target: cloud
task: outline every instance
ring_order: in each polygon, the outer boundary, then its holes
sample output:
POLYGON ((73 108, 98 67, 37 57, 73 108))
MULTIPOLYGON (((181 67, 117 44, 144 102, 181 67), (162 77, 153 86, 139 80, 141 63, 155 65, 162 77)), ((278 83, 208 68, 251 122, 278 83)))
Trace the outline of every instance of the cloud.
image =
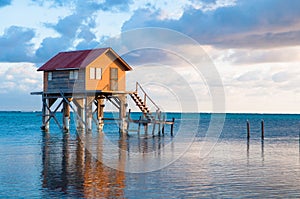
POLYGON ((259 71, 249 71, 245 73, 236 78, 239 81, 245 82, 252 81, 256 81, 261 79, 260 74, 261 76, 261 72, 259 71))
POLYGON ((133 3, 133 0, 105 0, 101 2, 100 0, 100 2, 96 0, 92 0, 81 2, 79 1, 81 0, 71 0, 67 1, 61 0, 31 0, 32 2, 37 4, 41 6, 45 6, 46 3, 50 4, 52 6, 66 6, 73 5, 77 7, 77 5, 81 5, 81 3, 83 3, 89 5, 91 10, 98 9, 96 10, 111 11, 125 12, 129 10, 129 5, 133 3))
POLYGON ((63 1, 57 0, 31 0, 32 2, 39 5, 40 6, 44 6, 46 2, 51 3, 51 5, 60 6, 64 5, 63 4, 63 1))
POLYGON ((0 7, 2 7, 7 6, 11 4, 11 0, 1 0, 0 3, 0 7))
POLYGON ((268 0, 264 1, 256 0, 249 1, 243 0, 238 2, 233 6, 220 7, 215 10, 205 11, 191 7, 185 10, 183 14, 178 20, 174 19, 170 20, 162 20, 160 17, 160 11, 153 11, 149 9, 142 9, 135 11, 131 19, 124 23, 122 30, 128 30, 134 28, 139 28, 151 26, 170 28, 186 34, 195 39, 202 44, 212 45, 226 48, 245 47, 266 48, 264 47, 299 45, 300 17, 300 1, 286 0, 287 1, 277 0, 268 0))
POLYGON ((31 41, 34 38, 35 34, 34 30, 32 29, 16 26, 12 26, 5 30, 4 34, 0 36, 0 61, 13 62, 29 61, 33 59, 32 50, 33 52, 33 45, 31 41))
POLYGON ((95 27, 95 19, 94 15, 99 7, 98 3, 90 2, 82 2, 77 4, 74 13, 59 20, 57 24, 46 24, 46 26, 53 29, 61 35, 58 37, 50 37, 44 38, 40 46, 36 52, 37 61, 43 62, 53 56, 58 52, 67 50, 72 49, 76 49, 89 46, 90 47, 95 47, 99 44, 97 43, 95 34, 90 30, 95 27), (76 41, 79 41, 76 47, 76 41))
POLYGON ((105 11, 111 10, 116 11, 120 11, 124 12, 129 10, 129 5, 133 3, 133 1, 131 0, 106 0, 101 4, 100 5, 101 9, 105 11))
POLYGON ((277 83, 288 81, 289 77, 288 73, 284 71, 282 71, 277 73, 276 73, 272 75, 272 80, 275 82, 279 82, 277 83))
POLYGON ((216 60, 224 62, 228 62, 235 65, 259 64, 260 63, 278 63, 299 62, 300 54, 300 47, 298 46, 293 46, 291 47, 286 47, 267 49, 242 49, 214 50, 214 52, 211 51, 210 53, 213 54, 213 59, 216 60))
POLYGON ((36 71, 37 69, 35 65, 28 63, 17 63, 13 64, 7 63, 1 63, 0 80, 0 93, 8 93, 15 92, 24 93, 28 93, 35 90, 41 90, 42 88, 42 75, 36 71))

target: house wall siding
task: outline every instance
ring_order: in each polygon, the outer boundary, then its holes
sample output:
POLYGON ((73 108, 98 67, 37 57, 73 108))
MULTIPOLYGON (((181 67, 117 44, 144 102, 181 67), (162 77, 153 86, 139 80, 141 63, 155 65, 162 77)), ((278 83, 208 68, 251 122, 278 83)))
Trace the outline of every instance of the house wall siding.
POLYGON ((117 68, 118 70, 118 91, 125 91, 126 85, 125 73, 124 69, 121 64, 116 60, 110 56, 106 55, 108 54, 103 54, 96 59, 90 64, 86 67, 85 77, 86 79, 86 90, 95 90, 110 91, 110 68, 117 68), (102 68, 102 79, 100 80, 94 79, 90 79, 89 75, 90 73, 89 72, 91 67, 96 68, 102 68))
POLYGON ((70 70, 65 70, 67 71, 58 70, 60 71, 52 71, 52 80, 49 81, 48 78, 48 72, 45 72, 44 75, 44 82, 48 82, 47 83, 47 84, 48 85, 44 84, 44 90, 49 93, 59 93, 60 91, 67 92, 80 91, 84 91, 85 89, 85 79, 84 81, 85 75, 85 71, 83 70, 79 70, 78 77, 79 78, 75 80, 73 79, 69 79, 69 76, 70 70))

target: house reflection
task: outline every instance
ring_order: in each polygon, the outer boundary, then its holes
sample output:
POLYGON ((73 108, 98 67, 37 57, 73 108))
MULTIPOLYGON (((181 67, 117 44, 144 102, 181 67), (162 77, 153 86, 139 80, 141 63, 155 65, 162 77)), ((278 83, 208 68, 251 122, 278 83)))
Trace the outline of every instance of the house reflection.
POLYGON ((124 170, 126 158, 126 150, 127 144, 125 139, 121 138, 119 140, 120 151, 117 165, 118 170, 113 169, 106 166, 102 163, 103 145, 104 134, 100 133, 96 136, 89 134, 81 134, 77 135, 76 139, 70 139, 70 134, 65 134, 61 140, 54 136, 52 137, 49 133, 45 133, 43 137, 42 153, 43 157, 42 184, 46 191, 62 192, 75 197, 96 198, 124 198, 125 178, 124 170), (92 153, 93 149, 96 149, 96 155, 92 153))

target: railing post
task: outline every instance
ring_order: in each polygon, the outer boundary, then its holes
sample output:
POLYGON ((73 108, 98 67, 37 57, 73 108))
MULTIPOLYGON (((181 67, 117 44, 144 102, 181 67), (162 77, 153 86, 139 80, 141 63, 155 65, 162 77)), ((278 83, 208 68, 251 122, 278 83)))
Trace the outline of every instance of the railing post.
POLYGON ((138 91, 138 82, 136 82, 136 94, 138 91))

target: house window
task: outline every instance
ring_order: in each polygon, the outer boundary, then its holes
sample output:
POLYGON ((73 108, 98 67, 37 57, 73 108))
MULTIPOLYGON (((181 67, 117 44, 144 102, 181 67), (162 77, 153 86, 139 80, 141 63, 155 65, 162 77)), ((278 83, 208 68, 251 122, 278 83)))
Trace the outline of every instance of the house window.
POLYGON ((90 71, 90 79, 96 79, 101 80, 102 78, 102 68, 92 68, 91 66, 90 71))
POLYGON ((52 72, 48 72, 48 81, 52 80, 52 72))
POLYGON ((96 68, 96 79, 101 80, 102 78, 102 68, 96 68))
POLYGON ((76 70, 72 71, 70 71, 69 75, 69 79, 74 80, 78 79, 78 71, 76 70))

